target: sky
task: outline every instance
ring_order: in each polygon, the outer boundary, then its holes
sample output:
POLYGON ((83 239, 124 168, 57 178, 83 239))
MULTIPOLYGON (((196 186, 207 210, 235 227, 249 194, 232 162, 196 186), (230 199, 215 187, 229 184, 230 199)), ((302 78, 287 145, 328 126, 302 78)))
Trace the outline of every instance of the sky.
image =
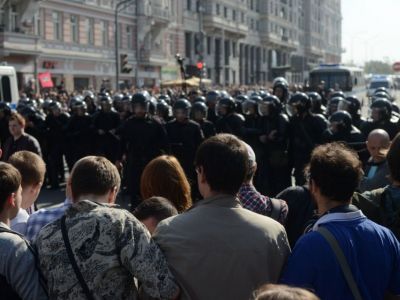
POLYGON ((358 65, 363 65, 365 61, 374 60, 387 61, 391 63, 400 60, 400 0, 342 0, 342 47, 345 51, 342 55, 342 63, 353 62, 358 65))

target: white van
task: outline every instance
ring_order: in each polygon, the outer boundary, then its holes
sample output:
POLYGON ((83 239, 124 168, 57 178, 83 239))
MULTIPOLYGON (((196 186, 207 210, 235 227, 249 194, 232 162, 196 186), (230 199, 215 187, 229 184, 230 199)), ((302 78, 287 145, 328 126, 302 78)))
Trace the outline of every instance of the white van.
POLYGON ((387 89, 389 93, 392 98, 395 98, 395 85, 393 79, 389 76, 377 76, 372 78, 370 83, 369 83, 367 91, 367 95, 368 97, 372 97, 376 89, 380 87, 383 87, 387 89))
POLYGON ((11 103, 15 105, 16 105, 19 99, 19 94, 18 89, 16 72, 14 68, 15 67, 7 66, 1 66, 0 64, 0 100, 3 101, 11 103))

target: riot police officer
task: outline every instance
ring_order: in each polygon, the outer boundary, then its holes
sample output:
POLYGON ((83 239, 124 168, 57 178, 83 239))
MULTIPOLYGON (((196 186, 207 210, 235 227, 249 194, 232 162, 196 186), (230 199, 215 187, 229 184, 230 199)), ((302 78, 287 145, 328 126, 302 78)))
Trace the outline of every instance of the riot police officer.
POLYGON ((289 87, 287 82, 285 78, 281 77, 277 77, 279 78, 275 78, 273 82, 273 95, 277 96, 278 98, 284 106, 286 104, 289 97, 289 87))
POLYGON ((141 93, 137 93, 132 96, 132 103, 133 115, 121 125, 117 132, 121 139, 121 146, 116 165, 120 168, 122 167, 122 162, 125 161, 126 165, 124 176, 126 176, 127 191, 131 199, 131 204, 133 209, 139 202, 140 196, 140 178, 143 171, 148 162, 158 156, 168 152, 168 142, 166 132, 162 124, 153 119, 149 114, 149 101, 147 97, 141 93))
POLYGON ((309 161, 311 153, 315 146, 322 143, 323 139, 323 134, 327 127, 328 123, 324 117, 320 115, 315 115, 310 112, 311 108, 311 100, 306 94, 299 92, 292 95, 289 100, 289 108, 291 113, 290 124, 290 145, 289 154, 290 162, 294 169, 294 176, 296 181, 296 185, 302 185, 305 183, 304 168, 309 161))
POLYGON ((340 142, 345 142, 350 147, 356 150, 362 149, 362 145, 365 141, 365 137, 352 123, 352 118, 349 112, 345 111, 338 111, 330 116, 329 121, 330 123, 328 129, 324 133, 324 142, 328 143, 337 141, 340 142))
POLYGON ((206 95, 206 103, 208 107, 207 119, 213 123, 215 125, 218 118, 218 117, 216 113, 216 105, 219 99, 220 95, 220 93, 219 92, 214 90, 215 91, 209 91, 206 95))
POLYGON ((263 146, 259 161, 257 186, 262 193, 270 196, 274 196, 286 188, 291 185, 291 174, 289 166, 288 148, 289 146, 289 119, 287 115, 282 112, 282 104, 278 97, 273 95, 269 95, 258 101, 258 109, 260 116, 259 129, 260 133, 259 140, 263 146))
POLYGON ((63 155, 66 154, 66 141, 65 137, 66 133, 66 128, 70 118, 69 114, 62 111, 61 103, 55 101, 49 104, 49 112, 46 118, 45 123, 46 133, 47 139, 48 153, 47 162, 48 160, 47 170, 50 186, 54 189, 58 189, 60 181, 64 180, 64 170, 63 155))
MULTIPOLYGON (((97 110, 96 102, 96 98, 95 94, 91 91, 87 91, 84 93, 83 100, 86 104, 87 108, 87 112, 89 115, 93 115, 97 110)), ((99 97, 108 96, 109 96, 108 93, 103 93, 105 94, 99 94, 99 97)))
POLYGON ((207 120, 207 113, 208 109, 205 103, 206 102, 198 101, 194 100, 196 101, 193 103, 191 111, 192 119, 200 125, 205 139, 215 135, 216 131, 215 127, 213 123, 207 120))
POLYGON ((171 120, 171 118, 170 114, 171 108, 169 104, 166 101, 162 100, 158 100, 158 102, 156 106, 156 109, 154 118, 158 120, 160 123, 164 125, 171 120))
POLYGON ((233 98, 229 96, 230 97, 222 97, 218 102, 216 107, 217 113, 220 118, 216 121, 216 127, 217 133, 229 133, 237 136, 238 137, 242 137, 244 132, 244 121, 245 121, 243 116, 236 113, 235 108, 235 102, 233 98))
POLYGON ((262 97, 256 94, 248 98, 247 96, 243 99, 247 99, 242 103, 242 111, 245 119, 243 129, 243 135, 242 137, 245 142, 251 146, 255 153, 257 159, 260 155, 261 147, 262 146, 259 140, 260 132, 259 126, 260 116, 258 112, 258 102, 262 101, 262 97))
POLYGON ((112 162, 115 163, 117 159, 117 155, 119 143, 119 139, 116 135, 116 131, 120 124, 120 118, 118 113, 112 108, 113 101, 111 97, 107 95, 103 95, 103 96, 99 98, 100 110, 96 112, 93 116, 93 122, 94 128, 96 132, 96 145, 95 149, 97 155, 103 156, 112 162))
POLYGON ((6 102, 1 101, 0 104, 0 141, 3 142, 5 141, 11 136, 9 130, 9 123, 8 125, 9 118, 11 114, 11 110, 10 105, 6 102))
POLYGON ((326 108, 322 103, 322 99, 321 95, 316 92, 309 92, 307 94, 308 96, 311 100, 311 113, 316 114, 320 114, 324 116, 326 116, 326 108))
POLYGON ((95 154, 93 150, 94 140, 94 132, 93 127, 92 118, 87 112, 87 106, 85 102, 81 100, 72 101, 72 115, 68 123, 66 130, 66 134, 68 142, 69 153, 67 161, 69 169, 71 170, 76 161, 86 156, 95 154))
POLYGON ((371 113, 371 119, 369 120, 362 126, 361 131, 363 132, 364 136, 368 136, 371 131, 375 129, 382 129, 386 131, 389 135, 392 140, 399 131, 399 125, 391 120, 392 118, 392 106, 390 102, 386 99, 381 98, 376 100, 370 105, 371 113))
MULTIPOLYGON (((173 108, 173 114, 175 119, 166 124, 166 128, 171 148, 171 152, 178 160, 182 166, 187 176, 193 184, 196 182, 196 176, 193 162, 194 162, 196 152, 198 147, 204 139, 203 133, 199 124, 191 120, 190 119, 191 104, 188 100, 181 98, 174 103, 173 108)), ((195 184, 191 186, 195 189, 195 184)))
POLYGON ((361 101, 354 95, 353 95, 351 96, 346 97, 346 101, 348 102, 347 110, 350 114, 352 119, 352 124, 361 131, 361 129, 366 120, 362 118, 361 113, 361 101))

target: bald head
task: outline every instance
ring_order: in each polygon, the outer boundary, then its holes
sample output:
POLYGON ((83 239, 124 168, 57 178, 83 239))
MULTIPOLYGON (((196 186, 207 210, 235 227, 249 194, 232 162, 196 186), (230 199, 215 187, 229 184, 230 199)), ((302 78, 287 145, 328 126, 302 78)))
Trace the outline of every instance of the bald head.
POLYGON ((367 144, 367 148, 370 154, 371 158, 373 162, 378 163, 384 161, 386 158, 387 153, 390 146, 390 138, 388 134, 385 130, 380 129, 376 129, 371 132, 368 136, 367 144))

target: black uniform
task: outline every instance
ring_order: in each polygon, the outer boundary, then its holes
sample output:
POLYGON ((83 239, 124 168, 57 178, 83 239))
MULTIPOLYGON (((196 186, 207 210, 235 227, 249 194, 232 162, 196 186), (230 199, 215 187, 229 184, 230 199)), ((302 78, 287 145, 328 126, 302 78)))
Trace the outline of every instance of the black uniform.
POLYGON ((86 156, 94 154, 93 143, 94 145, 94 131, 93 126, 92 119, 87 113, 81 116, 79 115, 73 115, 70 119, 66 129, 66 134, 68 143, 68 147, 69 159, 67 159, 67 163, 70 170, 71 170, 76 161, 86 156))
POLYGON ((273 116, 263 116, 260 118, 259 127, 261 134, 268 137, 263 144, 263 150, 259 162, 258 186, 261 192, 272 197, 291 185, 291 170, 289 166, 288 148, 289 146, 289 120, 286 114, 281 113, 273 116))
POLYGON ((235 135, 240 138, 243 136, 244 130, 244 121, 245 123, 244 117, 236 113, 231 113, 218 119, 216 123, 216 129, 217 133, 229 133, 235 135))
POLYGON ((303 172, 304 168, 309 161, 311 156, 311 153, 315 146, 323 142, 323 133, 327 128, 328 122, 323 116, 307 113, 304 117, 296 116, 292 117, 290 121, 290 149, 289 153, 290 157, 290 161, 294 169, 294 174, 296 181, 296 185, 304 185, 305 180, 303 172))
POLYGON ((399 131, 399 124, 398 124, 386 119, 387 120, 383 120, 376 122, 368 121, 364 123, 361 129, 362 133, 367 137, 368 137, 369 133, 374 130, 377 129, 382 129, 386 131, 388 133, 391 140, 394 138, 399 131))
POLYGON ((59 176, 62 180, 64 176, 63 156, 65 153, 66 142, 65 137, 66 131, 66 127, 69 121, 70 116, 66 113, 62 113, 58 116, 53 115, 55 114, 50 113, 46 118, 45 123, 47 139, 48 158, 47 159, 48 163, 47 167, 48 177, 52 188, 58 188, 59 184, 59 176))
POLYGON ((117 132, 121 139, 121 145, 118 157, 121 161, 124 154, 126 157, 126 164, 127 188, 128 192, 131 197, 131 201, 133 206, 137 205, 140 198, 140 177, 145 167, 151 160, 160 155, 167 153, 168 147, 168 142, 165 130, 161 124, 148 116, 144 118, 131 117, 126 122, 122 123, 117 132))
POLYGON ((215 127, 213 123, 205 119, 197 123, 200 125, 200 126, 203 133, 205 139, 206 139, 212 136, 216 135, 216 131, 215 127))
POLYGON ((97 155, 103 156, 110 160, 111 162, 115 163, 117 159, 119 146, 119 139, 115 133, 120 125, 120 118, 119 114, 115 111, 111 111, 107 112, 100 110, 93 117, 93 121, 94 127, 96 131, 96 136, 95 151, 97 155), (100 130, 104 132, 99 133, 100 130))
POLYGON ((171 149, 171 153, 176 157, 182 166, 187 176, 191 181, 192 183, 196 182, 196 178, 194 166, 194 162, 195 156, 197 149, 203 140, 204 138, 200 125, 192 120, 188 120, 184 122, 178 122, 177 120, 173 120, 166 124, 166 128, 170 144, 171 149))

